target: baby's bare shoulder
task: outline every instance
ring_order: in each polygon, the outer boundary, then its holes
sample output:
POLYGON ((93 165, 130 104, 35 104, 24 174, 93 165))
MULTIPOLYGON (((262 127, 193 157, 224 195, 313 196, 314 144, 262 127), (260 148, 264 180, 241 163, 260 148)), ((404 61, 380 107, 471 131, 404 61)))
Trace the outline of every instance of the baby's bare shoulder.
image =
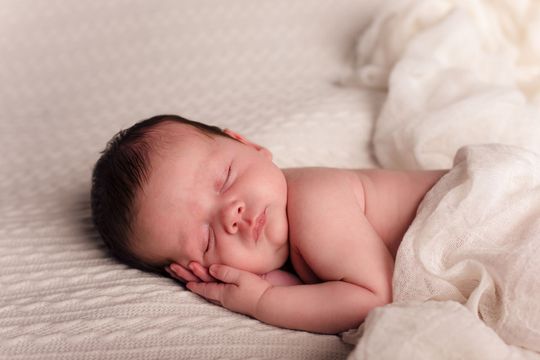
POLYGON ((420 170, 406 171, 379 169, 365 169, 363 170, 355 170, 354 173, 362 185, 364 200, 367 209, 366 214, 371 221, 377 222, 375 218, 380 217, 382 220, 398 210, 409 212, 410 208, 414 210, 418 203, 425 194, 447 171, 445 170, 420 170))
MULTIPOLYGON (((292 246, 297 249, 306 262, 317 274, 321 278, 331 278, 331 273, 323 274, 316 266, 321 263, 319 256, 324 253, 329 256, 338 255, 337 248, 342 247, 346 248, 348 243, 354 240, 355 236, 351 236, 351 229, 355 231, 362 226, 361 222, 363 217, 362 208, 355 193, 355 181, 350 172, 336 169, 319 168, 296 169, 288 175, 288 200, 287 209, 289 224, 289 236, 292 246)), ((337 264, 336 259, 329 259, 330 263, 337 264)), ((327 266, 325 270, 330 270, 327 266)))
MULTIPOLYGON (((304 168, 288 169, 284 171, 287 180, 288 190, 288 208, 302 210, 303 214, 307 204, 316 209, 321 207, 328 212, 328 205, 344 205, 354 206, 356 210, 358 206, 363 207, 363 194, 362 183, 353 171, 341 169, 316 167, 304 168)), ((339 211, 335 207, 333 211, 339 211)))
POLYGON ((397 192, 402 192, 409 193, 414 192, 419 189, 421 191, 431 187, 443 175, 448 171, 446 170, 413 170, 409 171, 380 169, 362 169, 353 171, 356 176, 363 185, 364 191, 367 195, 380 193, 397 192))
POLYGON ((307 191, 301 192, 303 190, 315 191, 324 190, 335 191, 340 188, 345 191, 351 190, 353 183, 358 181, 358 177, 354 175, 358 170, 354 170, 320 167, 308 167, 304 168, 299 168, 285 169, 284 173, 286 177, 289 191, 295 193, 299 192, 303 195, 310 195, 307 191))
POLYGON ((389 291, 389 280, 393 266, 391 257, 386 246, 370 224, 355 193, 356 185, 359 181, 353 171, 345 170, 315 168, 300 170, 290 174, 290 186, 288 190, 288 201, 289 233, 291 244, 298 252, 308 268, 322 281, 343 281, 358 285, 387 295, 389 291))
POLYGON ((290 230, 298 230, 305 234, 309 229, 318 228, 337 217, 353 219, 362 209, 361 194, 357 194, 355 185, 357 181, 351 171, 329 168, 298 168, 285 173, 288 185, 287 206, 290 230))

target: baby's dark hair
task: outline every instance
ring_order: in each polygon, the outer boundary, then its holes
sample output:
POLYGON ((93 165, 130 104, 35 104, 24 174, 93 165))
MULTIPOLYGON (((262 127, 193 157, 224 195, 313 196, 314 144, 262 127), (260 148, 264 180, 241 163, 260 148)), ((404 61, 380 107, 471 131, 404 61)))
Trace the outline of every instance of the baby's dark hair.
POLYGON ((204 134, 230 137, 218 127, 192 121, 176 115, 158 115, 139 122, 127 129, 119 131, 106 145, 94 167, 92 175, 91 202, 91 207, 93 222, 106 246, 114 257, 126 264, 144 271, 166 275, 164 269, 155 265, 145 263, 136 257, 131 249, 130 242, 133 236, 132 222, 136 213, 135 208, 135 198, 137 193, 148 180, 150 172, 150 154, 157 148, 159 139, 156 131, 159 125, 165 122, 174 122, 192 126, 204 134))

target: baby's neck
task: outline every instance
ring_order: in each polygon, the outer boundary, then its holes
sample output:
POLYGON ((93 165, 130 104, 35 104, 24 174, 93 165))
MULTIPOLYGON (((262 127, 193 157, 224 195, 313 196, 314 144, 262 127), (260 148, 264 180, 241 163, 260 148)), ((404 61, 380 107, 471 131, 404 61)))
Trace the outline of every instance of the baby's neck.
POLYGON ((278 270, 282 270, 291 273, 295 275, 297 275, 295 270, 292 264, 292 261, 290 256, 289 256, 286 261, 285 264, 278 270))

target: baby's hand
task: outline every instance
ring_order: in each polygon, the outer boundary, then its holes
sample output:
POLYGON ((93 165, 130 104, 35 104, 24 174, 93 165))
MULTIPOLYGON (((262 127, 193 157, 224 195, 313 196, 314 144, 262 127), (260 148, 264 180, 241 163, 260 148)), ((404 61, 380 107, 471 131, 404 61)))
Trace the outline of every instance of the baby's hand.
POLYGON ((249 272, 230 267, 230 266, 214 264, 210 266, 210 275, 223 283, 213 282, 187 282, 187 288, 211 302, 218 304, 232 311, 255 317, 257 306, 264 293, 273 286, 270 283, 259 276, 249 272))
POLYGON ((171 265, 166 267, 165 269, 170 276, 184 283, 191 282, 216 282, 217 280, 209 274, 208 269, 196 262, 192 262, 188 265, 189 269, 187 269, 181 265, 176 263, 172 263, 171 265))

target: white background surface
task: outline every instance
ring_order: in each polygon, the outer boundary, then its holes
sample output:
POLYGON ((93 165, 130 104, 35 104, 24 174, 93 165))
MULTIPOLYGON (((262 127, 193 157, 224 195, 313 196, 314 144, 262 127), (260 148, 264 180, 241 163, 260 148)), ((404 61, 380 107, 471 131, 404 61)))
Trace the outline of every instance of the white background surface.
POLYGON ((373 10, 376 2, 316 0, 302 1, 269 0, 199 1, 51 1, 1 0, 0 13, 0 357, 52 359, 179 358, 344 358, 351 349, 335 337, 277 329, 209 304, 168 280, 127 268, 108 257, 91 225, 88 199, 91 169, 105 143, 115 132, 145 118, 162 113, 175 113, 197 120, 231 128, 272 149, 278 165, 374 166, 368 151, 372 120, 381 100, 380 95, 338 85, 350 75, 354 42, 373 10))

